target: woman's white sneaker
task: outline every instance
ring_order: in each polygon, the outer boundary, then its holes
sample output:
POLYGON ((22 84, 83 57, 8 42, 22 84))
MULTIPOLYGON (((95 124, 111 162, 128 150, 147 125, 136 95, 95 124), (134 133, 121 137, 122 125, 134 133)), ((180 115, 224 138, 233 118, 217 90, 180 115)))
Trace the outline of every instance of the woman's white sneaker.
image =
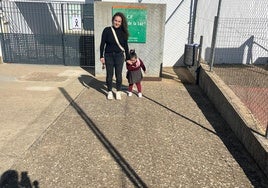
POLYGON ((128 95, 129 97, 132 96, 132 92, 128 92, 128 95))
POLYGON ((112 91, 109 91, 107 97, 108 100, 112 100, 113 99, 113 95, 112 91))
POLYGON ((121 91, 117 91, 116 94, 116 98, 117 100, 121 100, 121 91))
POLYGON ((138 97, 141 98, 142 97, 142 93, 138 93, 138 97))

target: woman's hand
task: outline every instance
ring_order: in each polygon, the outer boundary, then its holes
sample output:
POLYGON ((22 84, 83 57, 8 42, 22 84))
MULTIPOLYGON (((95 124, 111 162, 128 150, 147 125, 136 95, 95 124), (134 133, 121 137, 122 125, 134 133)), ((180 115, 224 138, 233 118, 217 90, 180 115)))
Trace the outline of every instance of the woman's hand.
POLYGON ((100 58, 100 60, 102 64, 102 69, 105 69, 105 58, 100 58))
POLYGON ((104 64, 105 64, 105 58, 101 57, 103 58, 100 58, 101 63, 104 64))

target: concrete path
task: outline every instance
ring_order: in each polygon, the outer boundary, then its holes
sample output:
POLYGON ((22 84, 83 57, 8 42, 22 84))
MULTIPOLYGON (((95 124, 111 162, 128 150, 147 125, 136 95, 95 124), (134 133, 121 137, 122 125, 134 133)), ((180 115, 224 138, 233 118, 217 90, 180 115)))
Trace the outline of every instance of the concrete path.
MULTIPOLYGON (((122 100, 106 101, 106 92, 104 78, 96 78, 81 68, 53 66, 33 66, 0 64, 0 106, 1 110, 0 157, 1 182, 15 177, 17 184, 26 185, 31 184, 35 187, 84 187, 88 188, 103 187, 151 187, 156 188, 169 187, 268 187, 267 180, 254 161, 207 98, 197 86, 193 84, 186 69, 181 69, 179 76, 170 71, 165 72, 162 81, 143 81, 143 98, 139 98, 135 95, 128 97, 124 90, 122 100)), ((125 79, 124 83, 125 89, 127 84, 125 79)))
POLYGON ((62 95, 58 88, 63 87, 67 90, 72 97, 76 96, 85 88, 77 81, 77 77, 85 72, 80 68, 57 66, 24 65, 14 64, 0 64, 0 117, 1 121, 0 126, 0 172, 2 172, 13 164, 17 158, 22 156, 23 154, 63 111, 69 104, 69 101, 62 97, 62 95))

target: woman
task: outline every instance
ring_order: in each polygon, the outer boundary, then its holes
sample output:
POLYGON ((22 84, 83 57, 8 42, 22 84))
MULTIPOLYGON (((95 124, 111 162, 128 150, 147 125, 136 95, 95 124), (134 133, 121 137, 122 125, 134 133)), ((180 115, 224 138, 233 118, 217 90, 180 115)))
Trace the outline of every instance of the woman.
POLYGON ((109 100, 113 99, 112 86, 112 82, 114 71, 115 69, 116 87, 116 99, 121 100, 122 73, 124 61, 129 59, 128 36, 129 36, 127 22, 126 18, 123 13, 117 12, 112 18, 112 27, 107 27, 103 29, 100 47, 100 60, 102 64, 106 66, 106 81, 108 93, 107 97, 109 100), (117 43, 112 29, 114 29, 117 38, 120 44, 117 43))

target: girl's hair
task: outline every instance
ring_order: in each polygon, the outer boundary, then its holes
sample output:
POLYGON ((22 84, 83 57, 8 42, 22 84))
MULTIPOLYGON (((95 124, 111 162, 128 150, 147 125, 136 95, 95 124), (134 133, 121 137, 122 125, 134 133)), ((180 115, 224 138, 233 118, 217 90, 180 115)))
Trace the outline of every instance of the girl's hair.
POLYGON ((126 40, 128 40, 129 35, 128 28, 127 20, 124 14, 120 12, 118 12, 114 14, 112 18, 112 23, 117 15, 118 16, 121 17, 122 21, 122 25, 121 25, 123 32, 125 35, 126 40))
POLYGON ((131 49, 129 52, 130 56, 130 58, 137 58, 137 53, 136 55, 135 49, 131 49))

